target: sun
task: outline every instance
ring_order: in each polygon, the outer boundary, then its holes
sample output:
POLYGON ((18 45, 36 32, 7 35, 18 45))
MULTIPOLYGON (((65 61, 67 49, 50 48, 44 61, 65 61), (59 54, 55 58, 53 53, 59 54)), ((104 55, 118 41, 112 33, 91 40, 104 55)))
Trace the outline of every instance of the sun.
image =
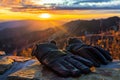
POLYGON ((41 18, 46 19, 51 18, 51 14, 47 13, 43 13, 38 16, 41 18))

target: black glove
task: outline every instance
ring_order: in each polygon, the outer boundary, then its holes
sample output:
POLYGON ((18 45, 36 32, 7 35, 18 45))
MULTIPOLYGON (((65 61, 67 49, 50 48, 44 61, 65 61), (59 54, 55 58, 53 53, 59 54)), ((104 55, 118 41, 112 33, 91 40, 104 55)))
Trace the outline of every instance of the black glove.
POLYGON ((90 69, 90 67, 94 66, 92 65, 94 64, 90 61, 78 56, 74 55, 69 52, 65 51, 62 51, 57 48, 55 44, 49 43, 45 43, 47 44, 40 44, 36 45, 36 46, 33 50, 32 55, 36 56, 37 59, 44 65, 48 67, 53 70, 53 71, 57 73, 61 76, 67 77, 68 76, 78 76, 82 74, 83 73, 87 73, 91 72, 90 69))
POLYGON ((71 38, 68 40, 68 44, 66 48, 66 49, 72 53, 80 56, 91 61, 92 63, 93 61, 94 66, 98 67, 102 64, 106 65, 107 64, 112 61, 112 58, 109 52, 104 50, 105 49, 100 48, 95 46, 95 47, 88 45, 84 44, 83 42, 76 38, 71 38))

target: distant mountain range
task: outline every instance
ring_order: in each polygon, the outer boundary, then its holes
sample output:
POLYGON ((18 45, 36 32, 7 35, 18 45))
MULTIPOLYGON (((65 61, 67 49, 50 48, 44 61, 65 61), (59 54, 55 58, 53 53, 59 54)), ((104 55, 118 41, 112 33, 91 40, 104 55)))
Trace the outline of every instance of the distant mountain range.
MULTIPOLYGON (((47 41, 49 36, 53 35, 54 29, 53 27, 55 26, 52 22, 54 21, 46 21, 42 20, 44 21, 34 20, 22 20, 20 21, 13 21, 1 22, 0 25, 0 50, 4 50, 8 52, 10 52, 16 49, 17 48, 22 49, 20 48, 25 48, 25 46, 31 45, 36 42, 40 41, 41 42, 47 41)), ((56 20, 56 24, 59 25, 63 22, 57 21, 56 20)))
POLYGON ((68 35, 66 36, 78 36, 90 34, 98 34, 102 32, 104 32, 110 30, 116 30, 116 32, 119 28, 120 22, 120 18, 116 16, 115 17, 111 17, 104 19, 100 19, 86 20, 77 20, 71 21, 67 23, 63 24, 65 25, 59 26, 57 27, 58 31, 53 37, 56 38, 60 37, 68 35))
POLYGON ((10 28, 23 27, 27 27, 31 30, 42 30, 48 28, 53 27, 55 26, 51 23, 53 22, 57 22, 58 25, 64 22, 60 21, 56 21, 52 20, 54 21, 50 20, 45 21, 47 20, 19 20, 17 21, 11 21, 1 22, 0 25, 0 30, 7 29, 5 28, 10 28))
POLYGON ((120 18, 118 17, 111 17, 106 19, 88 20, 77 20, 66 23, 64 25, 60 26, 60 25, 64 23, 58 21, 56 26, 55 24, 54 26, 55 22, 53 21, 47 21, 29 20, 17 21, 1 22, 0 25, 0 50, 4 50, 8 52, 11 52, 15 50, 16 48, 19 49, 26 48, 24 47, 29 46, 38 42, 45 42, 49 40, 54 39, 60 41, 64 40, 64 38, 66 38, 70 37, 74 35, 74 36, 78 36, 90 34, 99 34, 102 30, 102 32, 113 29, 116 30, 118 30, 118 23, 120 20, 120 18))
POLYGON ((4 38, 17 37, 21 35, 26 34, 31 32, 44 30, 50 28, 54 28, 52 27, 58 26, 64 23, 65 22, 59 21, 53 21, 47 20, 49 21, 39 20, 21 20, 17 21, 13 21, 1 22, 0 25, 0 37, 1 35, 0 39, 4 38), (54 25, 55 22, 56 25, 54 25))

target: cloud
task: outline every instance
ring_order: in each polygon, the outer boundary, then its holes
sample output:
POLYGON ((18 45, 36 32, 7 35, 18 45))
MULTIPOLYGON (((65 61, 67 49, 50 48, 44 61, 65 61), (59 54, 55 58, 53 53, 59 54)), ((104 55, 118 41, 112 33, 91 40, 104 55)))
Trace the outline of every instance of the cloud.
POLYGON ((14 6, 16 7, 21 6, 25 8, 29 8, 33 7, 31 8, 47 9, 120 9, 120 0, 0 0, 0 5, 2 6, 6 5, 4 6, 14 6))
POLYGON ((55 5, 56 9, 120 9, 120 1, 118 0, 106 0, 108 1, 104 0, 100 0, 102 1, 96 0, 70 0, 72 1, 68 1, 64 4, 60 5, 55 5))

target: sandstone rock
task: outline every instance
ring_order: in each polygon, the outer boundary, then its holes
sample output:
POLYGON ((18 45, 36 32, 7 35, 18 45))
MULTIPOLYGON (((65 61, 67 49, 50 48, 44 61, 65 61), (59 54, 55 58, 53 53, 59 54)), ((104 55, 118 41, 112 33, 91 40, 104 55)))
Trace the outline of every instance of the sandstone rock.
POLYGON ((31 58, 19 56, 7 56, 8 59, 11 59, 15 61, 16 62, 23 62, 31 60, 31 58))
MULTIPOLYGON (((120 80, 120 61, 115 64, 119 65, 119 69, 117 66, 117 68, 113 67, 115 68, 104 68, 104 67, 96 69, 96 72, 85 75, 79 76, 81 77, 71 78, 73 77, 65 78, 61 77, 57 75, 47 68, 42 65, 38 62, 37 62, 31 66, 28 67, 18 71, 19 72, 16 72, 8 76, 8 80, 120 80)), ((110 63, 109 65, 111 65, 110 63)))
POLYGON ((4 51, 0 51, 0 56, 5 56, 6 54, 4 51))
POLYGON ((9 58, 5 57, 1 59, 0 60, 0 74, 2 74, 11 67, 14 61, 11 59, 7 59, 9 58))

